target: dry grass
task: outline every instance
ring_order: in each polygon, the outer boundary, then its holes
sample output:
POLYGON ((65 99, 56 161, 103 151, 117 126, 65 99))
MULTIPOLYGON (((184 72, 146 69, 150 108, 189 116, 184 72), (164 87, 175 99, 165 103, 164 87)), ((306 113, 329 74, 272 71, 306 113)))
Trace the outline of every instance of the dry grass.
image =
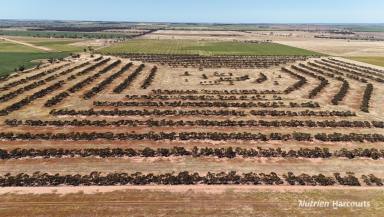
POLYGON ((25 195, 13 194, 2 195, 0 202, 0 215, 5 216, 79 216, 85 217, 106 216, 219 216, 282 216, 311 216, 315 217, 330 216, 381 216, 381 211, 384 205, 383 200, 383 191, 371 190, 331 190, 291 191, 282 192, 251 189, 240 191, 235 188, 228 187, 225 191, 213 192, 209 190, 205 191, 195 191, 193 187, 184 186, 184 191, 179 192, 167 191, 168 187, 156 190, 124 190, 94 194, 72 193, 63 195, 52 193, 32 195, 34 194, 25 195), (366 208, 298 208, 298 200, 347 201, 369 201, 372 207, 366 208))

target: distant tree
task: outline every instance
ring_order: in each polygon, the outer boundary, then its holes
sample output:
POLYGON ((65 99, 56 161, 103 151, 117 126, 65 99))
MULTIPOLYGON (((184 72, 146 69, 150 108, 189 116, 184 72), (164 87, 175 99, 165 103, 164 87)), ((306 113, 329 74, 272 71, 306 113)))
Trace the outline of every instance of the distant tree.
POLYGON ((25 70, 25 66, 23 65, 21 66, 19 66, 18 70, 22 72, 23 71, 25 70))

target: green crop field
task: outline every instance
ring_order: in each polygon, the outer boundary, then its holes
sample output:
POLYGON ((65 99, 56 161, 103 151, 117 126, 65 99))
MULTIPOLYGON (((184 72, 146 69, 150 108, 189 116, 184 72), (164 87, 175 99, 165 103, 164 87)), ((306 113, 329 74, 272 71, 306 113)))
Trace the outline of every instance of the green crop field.
MULTIPOLYGON (((71 45, 76 42, 80 42, 83 40, 77 39, 59 39, 45 38, 23 37, 13 37, 11 36, 6 38, 12 39, 18 41, 26 42, 37 46, 45 47, 50 49, 54 52, 55 51, 61 52, 65 51, 70 52, 77 52, 82 51, 84 47, 71 45)), ((0 45, 3 46, 2 44, 7 44, 9 49, 5 50, 1 47, 0 46, 0 51, 5 52, 5 51, 14 52, 18 51, 16 46, 21 47, 21 51, 26 52, 26 51, 33 52, 42 52, 36 49, 20 45, 15 44, 11 42, 1 41, 0 40, 0 45)))
POLYGON ((58 40, 51 41, 47 41, 41 40, 43 41, 30 42, 35 45, 44 47, 49 48, 55 51, 77 52, 82 51, 84 47, 74 46, 70 44, 74 43, 79 41, 58 40))
POLYGON ((321 54, 303 49, 272 43, 263 43, 259 44, 255 43, 233 42, 202 41, 186 40, 131 40, 122 43, 116 44, 100 50, 101 53, 108 54, 125 54, 129 53, 152 54, 188 54, 211 55, 285 55, 289 56, 298 55, 308 56, 311 55, 319 55, 321 54))
POLYGON ((13 43, 5 41, 0 41, 0 76, 6 75, 15 71, 13 69, 23 66, 27 68, 33 67, 40 62, 35 60, 55 58, 62 58, 67 56, 71 53, 81 51, 84 47, 78 47, 70 45, 71 43, 78 42, 73 40, 60 40, 42 39, 26 38, 18 39, 18 40, 30 43, 34 45, 47 47, 53 50, 52 52, 45 52, 31 47, 13 43))
POLYGON ((0 52, 28 52, 32 53, 39 52, 39 50, 29 47, 20 45, 5 41, 0 41, 0 52))
POLYGON ((32 53, 10 52, 0 52, 0 76, 6 75, 10 73, 14 72, 14 69, 22 65, 26 67, 26 68, 30 68, 38 64, 38 62, 31 62, 34 60, 44 59, 55 58, 62 58, 67 56, 70 54, 67 52, 60 52, 38 53, 39 52, 32 53))
POLYGON ((384 67, 384 57, 379 57, 375 56, 377 57, 349 57, 349 59, 350 59, 366 63, 375 65, 384 67))

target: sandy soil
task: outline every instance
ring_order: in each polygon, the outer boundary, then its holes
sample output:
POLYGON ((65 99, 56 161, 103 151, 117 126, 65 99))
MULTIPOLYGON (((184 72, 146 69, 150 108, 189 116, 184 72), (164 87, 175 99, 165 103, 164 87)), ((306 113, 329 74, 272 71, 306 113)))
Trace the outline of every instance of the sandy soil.
POLYGON ((108 193, 109 192, 129 190, 143 190, 156 191, 180 193, 187 193, 191 191, 210 194, 221 194, 230 191, 237 193, 253 191, 278 192, 303 192, 313 190, 362 190, 367 191, 375 190, 384 191, 382 187, 368 186, 361 187, 351 186, 329 186, 325 189, 321 186, 266 186, 238 185, 220 185, 216 186, 198 185, 194 185, 190 186, 186 185, 179 185, 177 186, 76 186, 68 187, 70 186, 47 187, 8 187, 0 188, 0 195, 9 194, 24 195, 29 194, 33 194, 37 195, 42 194, 57 194, 62 195, 79 193, 88 194, 108 193))
POLYGON ((69 45, 83 47, 89 47, 89 46, 93 47, 97 47, 97 49, 101 49, 102 48, 110 45, 116 42, 116 40, 108 39, 96 39, 92 40, 87 40, 76 42, 69 45))
MULTIPOLYGON (((358 133, 383 133, 383 129, 341 128, 286 128, 246 127, 242 128, 208 127, 204 128, 192 127, 180 127, 176 128, 162 127, 155 128, 139 127, 135 128, 129 127, 11 127, 4 125, 4 119, 17 119, 66 120, 81 119, 98 120, 102 119, 111 120, 154 119, 193 120, 200 119, 223 120, 229 117, 201 117, 197 116, 175 117, 74 117, 67 116, 55 117, 49 115, 50 110, 64 108, 83 110, 91 108, 94 100, 109 101, 127 101, 125 94, 136 95, 151 94, 151 89, 176 89, 180 90, 193 89, 226 90, 231 89, 284 90, 299 80, 280 70, 282 66, 265 69, 210 69, 172 68, 158 64, 159 69, 149 89, 145 90, 140 88, 154 64, 147 64, 143 71, 122 94, 113 94, 112 90, 131 74, 139 66, 140 62, 134 62, 134 66, 111 83, 107 87, 91 100, 83 100, 83 94, 112 75, 131 60, 123 59, 121 64, 98 78, 54 107, 47 109, 42 106, 48 99, 101 70, 106 65, 66 83, 62 88, 42 98, 37 99, 27 106, 5 117, 0 117, 0 132, 29 132, 33 133, 46 132, 121 132, 175 131, 234 132, 245 131, 255 133, 259 132, 268 133, 275 132, 290 133, 299 131, 313 133, 325 132, 358 133), (218 85, 201 85, 203 73, 211 80, 215 79, 215 73, 233 74, 235 76, 249 75, 250 79, 245 81, 238 81, 231 85, 224 82, 218 85), (254 82, 259 76, 263 72, 269 79, 260 84, 254 82), (184 76, 185 71, 189 72, 190 76, 184 76)), ((36 208, 27 212, 39 216, 43 216, 51 212, 46 207, 55 206, 73 206, 73 201, 83 201, 77 206, 86 211, 92 199, 101 195, 110 198, 118 191, 120 196, 115 201, 124 201, 99 206, 110 215, 109 208, 124 204, 125 208, 115 208, 121 213, 133 212, 142 213, 151 204, 155 206, 173 205, 172 209, 183 214, 186 204, 180 202, 180 195, 199 199, 221 197, 227 206, 215 204, 213 211, 195 211, 200 215, 209 215, 216 211, 224 217, 231 211, 223 211, 231 204, 237 210, 249 209, 249 212, 239 212, 238 216, 250 216, 254 210, 249 198, 261 194, 274 194, 286 196, 285 193, 314 196, 326 192, 346 192, 343 198, 351 198, 350 192, 359 191, 368 194, 381 192, 379 188, 364 187, 354 188, 335 186, 331 187, 269 186, 149 186, 67 187, 62 186, 51 188, 0 188, 0 195, 5 195, 0 203, 9 209, 5 210, 0 209, 1 216, 9 216, 28 204, 36 208), (122 198, 126 193, 121 192, 130 192, 129 197, 135 192, 141 192, 140 198, 122 198), (234 195, 248 197, 242 200, 234 199, 234 195), (154 195, 161 194, 160 200, 154 200, 154 195), (24 205, 18 201, 22 196, 25 200, 24 205), (54 198, 59 196, 59 201, 44 198, 54 198), (67 197, 71 199, 65 202, 60 200, 67 197), (39 207, 46 208, 42 214, 39 207), (73 199, 79 194, 82 199, 73 199), (163 195, 174 195, 173 199, 163 195), (126 208, 137 204, 141 206, 126 208), (93 198, 86 199, 87 195, 93 198)), ((343 158, 319 159, 292 159, 270 158, 246 159, 240 157, 232 159, 179 157, 161 158, 91 158, 34 159, 0 160, 0 174, 11 173, 32 173, 37 171, 66 174, 88 174, 93 171, 108 173, 112 171, 125 172, 161 173, 176 171, 195 171, 203 174, 209 171, 215 172, 235 170, 239 173, 246 172, 275 172, 280 175, 292 171, 296 174, 302 173, 331 175, 335 172, 355 172, 357 177, 371 173, 384 178, 383 161, 362 158, 351 160, 343 158)), ((304 147, 327 147, 332 150, 362 148, 384 148, 384 143, 370 143, 348 142, 337 143, 323 142, 273 141, 269 142, 235 141, 222 142, 204 141, 98 141, 0 141, 0 148, 10 150, 17 148, 33 148, 37 149, 54 148, 80 149, 85 148, 129 148, 142 149, 146 147, 154 148, 180 146, 191 149, 195 146, 202 147, 233 147, 254 148, 258 146, 266 148, 298 149, 304 147)), ((322 106, 313 110, 349 110, 357 112, 357 116, 345 118, 329 117, 315 118, 319 120, 383 120, 382 98, 384 91, 381 84, 374 81, 375 89, 371 104, 373 113, 366 114, 359 111, 364 85, 349 79, 352 88, 340 106, 330 105, 330 101, 340 88, 340 81, 329 78, 331 84, 314 100, 322 106)), ((305 74, 299 74, 307 78, 308 84, 288 95, 279 94, 285 103, 311 101, 307 97, 310 90, 318 86, 319 81, 305 74)), ((247 116, 228 118, 234 120, 289 120, 293 119, 314 120, 314 117, 259 117, 247 116)), ((26 95, 21 95, 7 102, 0 103, 0 108, 4 108, 23 99, 26 95)), ((91 59, 88 55, 79 60, 70 60, 70 65, 58 72, 91 59)), ((27 92, 29 95, 45 88, 55 82, 53 81, 27 92)), ((31 81, 0 93, 5 94, 33 82, 31 81)), ((276 108, 276 110, 286 110, 299 111, 307 108, 276 108)), ((232 37, 227 35, 241 33, 221 33, 215 36, 206 37, 232 37)), ((286 36, 281 33, 278 37, 294 37, 300 42, 300 35, 286 36)), ((16 81, 28 75, 22 75, 4 83, 16 81)), ((95 110, 106 109, 110 111, 113 107, 94 107, 95 110)), ((287 204, 296 204, 296 199, 289 198, 287 204)), ((274 100, 272 95, 264 94, 267 100, 274 100)), ((143 109, 135 107, 122 107, 119 109, 143 109)), ((80 71, 79 69, 65 76, 63 79, 80 71)), ((168 209, 164 214, 174 216, 168 209)), ((250 109, 236 108, 236 110, 250 111, 250 109)), ((38 70, 31 73, 32 76, 42 71, 38 70)), ((261 206, 269 207, 268 201, 261 206)), ((172 108, 190 110, 194 108, 172 108)), ((301 62, 305 64, 315 59, 301 62)), ((79 211, 79 216, 87 216, 79 211)), ((118 58, 113 57, 109 64, 118 58)), ((64 212, 58 215, 69 216, 64 212)), ((55 66, 63 63, 53 64, 50 68, 55 66)), ((286 64, 285 67, 290 68, 291 64, 286 64)), ((104 197, 99 201, 108 201, 104 197)), ((97 210, 100 216, 103 211, 97 210)), ((257 33, 243 33, 251 35, 257 33)), ((192 35, 187 37, 201 37, 192 35)), ((157 109, 170 109, 166 107, 157 109)), ((155 109, 150 107, 144 109, 155 109)))
POLYGON ((178 186, 173 186, 166 189, 130 189, 88 194, 84 192, 64 194, 55 193, 37 194, 2 194, 0 201, 0 215, 5 216, 80 216, 84 217, 105 216, 148 216, 152 217, 163 216, 212 216, 216 217, 239 216, 266 216, 270 217, 293 216, 311 216, 315 217, 332 216, 382 216, 383 200, 383 191, 376 189, 366 189, 362 190, 350 188, 338 189, 317 189, 300 191, 276 191, 271 189, 253 188, 246 187, 245 191, 234 188, 222 186, 215 188, 203 186, 207 192, 198 190, 199 186, 179 186, 190 190, 173 191, 168 189, 178 189, 178 186), (370 206, 361 208, 335 208, 331 207, 325 208, 299 208, 299 200, 329 201, 332 205, 332 201, 368 201, 370 206))
POLYGON ((285 40, 276 40, 275 42, 287 45, 315 51, 326 54, 330 55, 339 56, 380 56, 384 55, 384 43, 382 42, 355 41, 342 40, 322 39, 315 39, 293 40, 287 39, 285 40))

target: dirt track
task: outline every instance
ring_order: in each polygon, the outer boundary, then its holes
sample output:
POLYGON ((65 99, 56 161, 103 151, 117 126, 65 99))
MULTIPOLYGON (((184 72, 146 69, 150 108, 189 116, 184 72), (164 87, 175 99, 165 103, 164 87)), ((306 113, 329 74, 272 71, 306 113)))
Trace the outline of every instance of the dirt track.
POLYGON ((52 49, 41 46, 37 46, 30 43, 20 41, 11 39, 4 37, 0 37, 0 40, 4 40, 9 42, 18 44, 26 46, 40 50, 45 51, 52 51, 52 49))

